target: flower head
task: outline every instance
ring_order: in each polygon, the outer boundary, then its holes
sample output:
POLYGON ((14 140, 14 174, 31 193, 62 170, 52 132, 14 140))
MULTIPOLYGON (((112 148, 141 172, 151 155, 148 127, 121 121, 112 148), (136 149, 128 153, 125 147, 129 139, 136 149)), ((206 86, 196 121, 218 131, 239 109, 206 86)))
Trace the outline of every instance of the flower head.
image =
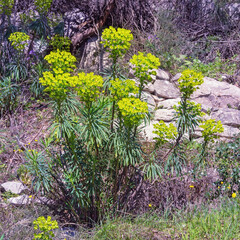
POLYGON ((107 50, 108 51, 112 54, 109 56, 116 60, 119 57, 125 54, 126 52, 129 48, 131 44, 130 41, 133 40, 133 36, 131 33, 131 31, 126 29, 120 28, 115 29, 114 27, 110 26, 110 27, 105 29, 102 34, 102 37, 103 41, 101 42, 107 50))
POLYGON ((232 193, 232 198, 235 198, 236 197, 236 193, 234 193, 236 192, 232 193))

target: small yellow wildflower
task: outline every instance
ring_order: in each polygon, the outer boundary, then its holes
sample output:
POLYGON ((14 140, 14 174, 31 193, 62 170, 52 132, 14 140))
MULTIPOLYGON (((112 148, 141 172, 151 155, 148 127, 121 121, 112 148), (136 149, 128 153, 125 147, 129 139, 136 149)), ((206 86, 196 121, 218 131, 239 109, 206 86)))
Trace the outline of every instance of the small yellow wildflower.
POLYGON ((191 188, 194 188, 194 186, 192 185, 188 186, 191 188))
POLYGON ((151 204, 148 205, 151 209, 152 205, 151 204))
POLYGON ((235 198, 236 197, 236 193, 234 193, 236 192, 232 193, 232 198, 235 198))
POLYGON ((32 198, 34 196, 30 195, 29 194, 29 198, 32 198))
POLYGON ((27 144, 30 145, 30 143, 27 144))
POLYGON ((35 143, 36 142, 39 140, 35 139, 35 143))
POLYGON ((226 188, 230 189, 231 188, 230 185, 226 188))
POLYGON ((223 182, 220 183, 223 184, 223 182))

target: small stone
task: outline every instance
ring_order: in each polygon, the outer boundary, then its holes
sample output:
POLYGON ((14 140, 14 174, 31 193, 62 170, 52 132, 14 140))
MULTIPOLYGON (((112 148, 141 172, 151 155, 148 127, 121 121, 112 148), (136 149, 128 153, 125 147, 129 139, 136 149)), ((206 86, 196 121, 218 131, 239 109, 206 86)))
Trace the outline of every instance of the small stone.
POLYGON ((7 201, 9 203, 15 205, 25 205, 30 204, 31 200, 28 195, 21 195, 21 196, 9 198, 7 201))
POLYGON ((156 79, 165 80, 169 81, 170 79, 169 73, 168 73, 165 71, 161 69, 157 69, 156 71, 157 75, 156 74, 156 79))
POLYGON ((6 191, 9 191, 15 194, 19 194, 23 191, 27 189, 21 182, 8 181, 10 182, 6 182, 2 184, 1 183, 2 188, 6 191))
POLYGON ((175 98, 177 99, 169 99, 162 101, 158 103, 158 108, 165 109, 173 109, 174 104, 175 105, 178 105, 178 101, 179 102, 182 100, 179 98, 175 98))
POLYGON ((144 91, 151 93, 151 94, 154 93, 154 87, 152 83, 150 83, 145 86, 144 91))
POLYGON ((177 73, 176 75, 172 77, 170 81, 172 82, 179 81, 177 80, 181 77, 181 73, 177 73))

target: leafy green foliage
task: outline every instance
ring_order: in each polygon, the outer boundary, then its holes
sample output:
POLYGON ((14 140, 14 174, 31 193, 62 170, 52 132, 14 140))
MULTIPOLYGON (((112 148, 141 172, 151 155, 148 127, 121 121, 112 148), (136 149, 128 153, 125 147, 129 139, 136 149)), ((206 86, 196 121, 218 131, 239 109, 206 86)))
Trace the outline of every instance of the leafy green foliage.
POLYGON ((190 134, 191 132, 193 133, 195 129, 199 124, 201 121, 201 117, 205 115, 204 114, 201 110, 201 104, 195 104, 195 103, 188 100, 182 99, 178 106, 174 106, 174 110, 176 111, 176 117, 178 130, 182 135, 187 132, 190 134))
POLYGON ((57 51, 57 50, 70 52, 70 50, 71 40, 67 37, 63 37, 57 34, 53 36, 50 42, 50 45, 53 47, 53 51, 57 51))
MULTIPOLYGON (((220 176, 220 181, 218 182, 222 181, 224 189, 228 191, 229 195, 231 195, 233 191, 240 191, 240 141, 240 137, 239 136, 235 136, 233 140, 229 142, 221 142, 217 145, 216 150, 215 157, 215 161, 217 165, 217 169, 220 176)), ((219 190, 219 194, 221 193, 219 190)))
POLYGON ((4 13, 5 14, 9 16, 11 15, 13 6, 14 6, 14 0, 0 0, 0 14, 4 13))
POLYGON ((10 77, 4 77, 0 79, 0 90, 1 88, 0 95, 0 116, 2 116, 6 113, 12 113, 15 109, 16 108, 18 103, 17 99, 17 95, 19 90, 19 86, 16 84, 12 82, 12 78, 10 77))
POLYGON ((221 77, 221 74, 226 74, 233 75, 234 73, 237 69, 237 65, 234 61, 234 57, 230 59, 226 60, 222 59, 219 53, 217 53, 217 55, 215 59, 211 62, 205 63, 200 60, 196 58, 187 58, 183 54, 183 58, 179 59, 179 63, 181 63, 180 69, 184 70, 187 69, 191 69, 197 72, 202 72, 203 75, 208 77, 217 78, 221 77))
POLYGON ((49 9, 51 7, 52 1, 53 0, 35 0, 34 3, 38 12, 41 14, 45 14, 49 9))

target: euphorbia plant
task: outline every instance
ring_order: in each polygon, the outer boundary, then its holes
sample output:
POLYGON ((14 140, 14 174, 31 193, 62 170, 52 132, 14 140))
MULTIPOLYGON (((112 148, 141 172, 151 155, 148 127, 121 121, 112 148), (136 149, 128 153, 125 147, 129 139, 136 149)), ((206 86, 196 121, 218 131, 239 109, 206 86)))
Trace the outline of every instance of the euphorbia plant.
MULTIPOLYGON (((115 28, 111 26, 108 28, 104 29, 103 33, 102 34, 102 38, 103 40, 101 42, 105 48, 110 54, 109 58, 110 57, 113 61, 112 68, 112 78, 114 83, 117 77, 117 70, 116 72, 117 66, 117 62, 119 58, 124 56, 128 49, 130 48, 131 44, 130 42, 133 40, 133 36, 130 30, 119 28, 115 29, 115 28)), ((115 101, 114 99, 112 106, 112 114, 111 127, 111 131, 113 131, 113 126, 115 111, 115 101)))
POLYGON ((201 122, 200 128, 202 128, 202 136, 204 141, 203 141, 201 154, 200 155, 200 162, 205 158, 205 154, 207 146, 210 142, 214 142, 214 138, 215 139, 219 138, 218 134, 223 132, 224 130, 223 126, 220 120, 218 121, 217 121, 214 119, 211 119, 207 120, 201 122))
POLYGON ((133 55, 132 59, 130 59, 130 63, 133 64, 134 75, 138 78, 139 82, 139 94, 138 96, 140 100, 141 98, 142 92, 146 84, 152 81, 152 76, 150 75, 156 75, 156 73, 155 69, 159 69, 157 68, 161 65, 160 64, 159 58, 156 57, 150 53, 146 54, 142 53, 143 52, 138 52, 138 55, 133 55))

